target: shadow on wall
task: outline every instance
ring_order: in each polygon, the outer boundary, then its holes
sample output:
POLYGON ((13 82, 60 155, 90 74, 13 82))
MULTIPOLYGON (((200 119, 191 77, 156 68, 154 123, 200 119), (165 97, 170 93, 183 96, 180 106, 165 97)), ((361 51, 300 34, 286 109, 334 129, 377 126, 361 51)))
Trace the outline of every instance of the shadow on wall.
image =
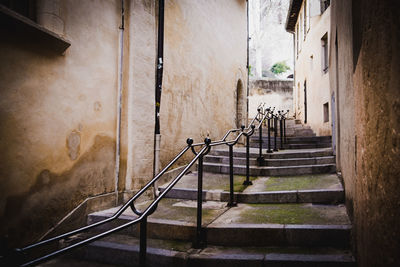
POLYGON ((115 140, 106 136, 97 136, 91 149, 81 156, 71 169, 59 174, 53 173, 46 169, 41 171, 36 178, 36 183, 29 188, 25 193, 8 197, 6 203, 5 208, 4 217, 1 221, 1 237, 6 237, 9 246, 20 246, 32 242, 36 240, 57 223, 68 213, 81 203, 87 197, 114 191, 114 182, 113 178, 114 170, 115 140))

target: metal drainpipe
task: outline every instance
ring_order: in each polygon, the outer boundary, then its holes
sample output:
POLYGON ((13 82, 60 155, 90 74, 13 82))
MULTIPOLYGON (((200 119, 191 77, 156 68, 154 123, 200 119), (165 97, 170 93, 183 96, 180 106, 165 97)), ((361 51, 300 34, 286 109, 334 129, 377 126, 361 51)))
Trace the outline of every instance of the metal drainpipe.
POLYGON ((295 120, 297 118, 296 113, 297 115, 297 109, 298 99, 296 99, 296 93, 295 95, 296 85, 296 70, 295 72, 296 64, 296 46, 295 48, 296 42, 295 34, 292 34, 293 38, 293 91, 292 89, 293 95, 293 100, 294 98, 293 105, 293 116, 295 120))
POLYGON ((121 0, 121 25, 119 28, 119 53, 118 76, 118 93, 117 116, 116 139, 116 145, 115 178, 115 185, 116 205, 118 205, 118 187, 119 179, 120 157, 120 148, 121 126, 121 112, 122 94, 123 72, 123 51, 124 45, 123 47, 124 37, 124 0, 121 0))
MULTIPOLYGON (((158 40, 157 61, 156 82, 155 95, 156 99, 155 104, 155 140, 154 138, 155 143, 154 150, 154 167, 153 176, 159 173, 160 167, 160 143, 161 139, 160 130, 160 122, 159 118, 161 97, 162 89, 163 65, 163 59, 164 37, 164 0, 159 0, 158 25, 158 40)), ((154 197, 158 196, 158 185, 156 181, 153 188, 154 190, 154 197)))
POLYGON ((249 75, 250 77, 249 68, 249 43, 250 39, 249 34, 249 0, 245 1, 247 2, 246 6, 247 10, 247 94, 246 98, 247 102, 247 112, 246 125, 248 126, 249 108, 249 75))

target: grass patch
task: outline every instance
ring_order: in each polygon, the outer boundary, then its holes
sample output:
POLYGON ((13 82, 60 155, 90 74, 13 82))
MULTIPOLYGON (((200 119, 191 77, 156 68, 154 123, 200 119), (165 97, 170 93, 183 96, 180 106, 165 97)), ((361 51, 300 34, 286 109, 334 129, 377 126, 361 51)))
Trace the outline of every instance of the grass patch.
POLYGON ((299 204, 248 204, 248 207, 241 212, 238 219, 237 223, 258 223, 287 224, 319 224, 323 225, 336 224, 348 224, 348 218, 345 212, 341 209, 329 206, 323 205, 299 204))
POLYGON ((320 223, 325 221, 320 216, 319 212, 312 209, 306 208, 297 204, 287 204, 279 206, 273 205, 262 205, 254 204, 249 206, 253 207, 245 210, 241 213, 241 222, 262 223, 285 224, 301 224, 313 222, 314 223, 320 223))
POLYGON ((340 183, 336 175, 307 175, 309 176, 287 177, 272 177, 268 179, 265 183, 266 190, 269 191, 295 190, 302 190, 321 189, 328 188, 332 186, 339 185, 340 183))
MULTIPOLYGON (((195 223, 197 219, 197 206, 190 207, 174 206, 175 203, 180 202, 173 199, 163 199, 159 204, 155 212, 149 216, 152 218, 160 219, 180 221, 192 223, 195 223)), ((221 209, 212 209, 203 207, 202 212, 202 223, 208 223, 212 221, 220 214, 225 210, 221 209)), ((144 210, 150 203, 150 201, 137 206, 139 209, 144 210)))
MULTIPOLYGON (((243 185, 243 183, 246 179, 246 176, 240 175, 234 175, 234 192, 240 192, 240 193, 244 191, 248 186, 249 185, 243 185)), ((224 186, 224 191, 230 191, 229 176, 228 178, 228 184, 224 186)), ((250 177, 249 176, 251 182, 257 179, 257 177, 251 176, 250 177)))

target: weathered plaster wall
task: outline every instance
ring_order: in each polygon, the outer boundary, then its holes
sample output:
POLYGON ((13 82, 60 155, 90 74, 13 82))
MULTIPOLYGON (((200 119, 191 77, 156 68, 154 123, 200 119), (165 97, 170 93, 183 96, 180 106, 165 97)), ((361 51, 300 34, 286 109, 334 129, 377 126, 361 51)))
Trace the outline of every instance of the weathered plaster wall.
POLYGON ((9 35, 0 42, 0 118, 1 122, 0 133, 0 194, 1 236, 8 235, 11 240, 24 243, 35 240, 87 197, 113 191, 114 185, 116 105, 118 46, 118 29, 120 21, 119 2, 99 1, 94 2, 69 0, 60 3, 60 18, 64 21, 63 35, 73 43, 64 55, 55 54, 46 47, 37 47, 26 41, 21 41, 9 35))
MULTIPOLYGON (((329 80, 330 70, 325 73, 322 68, 322 57, 321 38, 328 32, 328 44, 331 37, 330 30, 330 7, 323 14, 310 17, 310 27, 304 41, 303 33, 299 38, 299 48, 297 48, 297 42, 295 41, 295 56, 295 71, 294 94, 294 107, 296 114, 296 118, 300 119, 304 122, 305 115, 304 98, 304 83, 306 80, 307 94, 307 122, 317 135, 331 135, 331 114, 329 114, 329 122, 324 122, 323 104, 329 103, 329 112, 331 104, 330 101, 329 80)), ((300 15, 297 24, 298 24, 303 15, 300 15)), ((304 2, 301 10, 304 11, 304 2)), ((299 26, 303 29, 303 23, 299 26)))
POLYGON ((289 116, 292 116, 293 112, 292 110, 293 106, 293 80, 269 80, 250 80, 249 103, 249 118, 254 118, 257 113, 257 108, 260 103, 265 103, 267 107, 276 107, 276 110, 290 110, 289 116))
MULTIPOLYGON (((240 98, 245 99, 247 90, 246 49, 246 38, 247 34, 246 23, 246 0, 201 1, 179 0, 166 1, 165 14, 165 20, 164 75, 160 117, 161 121, 161 152, 163 167, 185 144, 186 138, 191 137, 197 142, 202 141, 208 135, 212 140, 220 139, 227 130, 236 126, 236 116, 235 112, 237 99, 236 92, 238 80, 242 80, 243 88, 240 98)), ((242 105, 243 110, 242 114, 246 114, 246 105, 242 105)), ((247 115, 242 117, 242 123, 246 122, 247 115)))
MULTIPOLYGON (((347 202, 352 202, 354 227, 354 245, 357 256, 358 266, 398 266, 400 259, 399 251, 400 247, 400 196, 398 192, 400 185, 399 145, 400 139, 400 93, 399 88, 400 80, 399 76, 400 48, 400 15, 395 1, 360 0, 348 1, 332 1, 332 30, 338 31, 339 54, 338 75, 336 79, 348 81, 337 84, 338 92, 344 97, 348 94, 354 93, 354 102, 349 103, 345 101, 339 102, 340 116, 340 127, 341 137, 340 150, 347 150, 346 146, 352 138, 352 151, 341 153, 340 161, 346 189, 351 188, 350 192, 346 192, 347 202), (351 108, 346 107, 347 103, 353 105, 354 117, 346 118, 342 109, 351 112, 351 108), (350 120, 348 124, 344 122, 350 120)), ((330 47, 334 47, 333 40, 330 47)))
MULTIPOLYGON (((54 1, 60 7, 55 9, 51 2, 42 0, 43 8, 39 10, 44 17, 39 21, 46 27, 62 35, 73 43, 63 56, 27 42, 7 37, 1 42, 0 86, 1 90, 0 109, 1 128, 0 135, 1 163, 0 167, 1 181, 1 235, 24 243, 33 241, 46 232, 87 197, 112 192, 115 188, 115 173, 118 103, 118 70, 122 63, 121 136, 118 189, 130 193, 140 187, 153 176, 154 126, 154 99, 157 33, 157 1, 147 0, 125 1, 125 26, 122 39, 120 1, 54 1), (47 11, 55 12, 56 20, 48 17, 47 11)), ((186 138, 191 137, 200 142, 208 135, 214 140, 221 137, 230 128, 246 122, 247 115, 246 60, 246 0, 205 1, 167 0, 165 12, 165 35, 164 84, 161 105, 162 162, 167 163, 185 144, 186 138)))
POLYGON ((123 167, 120 177, 126 184, 120 183, 126 190, 137 190, 152 177, 153 173, 154 127, 155 84, 156 56, 156 36, 157 32, 156 25, 156 10, 155 1, 149 0, 136 0, 127 2, 126 11, 124 63, 124 80, 122 125, 121 160, 121 166, 126 165, 126 175, 124 175, 123 167))

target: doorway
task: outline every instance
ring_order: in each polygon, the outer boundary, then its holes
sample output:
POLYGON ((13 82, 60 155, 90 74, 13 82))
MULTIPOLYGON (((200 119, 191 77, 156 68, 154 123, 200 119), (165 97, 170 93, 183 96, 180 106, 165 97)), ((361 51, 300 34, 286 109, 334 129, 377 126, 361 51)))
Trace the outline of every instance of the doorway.
POLYGON ((307 121, 307 83, 305 79, 304 84, 304 122, 306 125, 307 121))
POLYGON ((246 109, 246 96, 244 90, 243 83, 241 79, 240 78, 237 82, 236 89, 236 127, 239 128, 240 128, 241 125, 246 125, 245 121, 246 109))

